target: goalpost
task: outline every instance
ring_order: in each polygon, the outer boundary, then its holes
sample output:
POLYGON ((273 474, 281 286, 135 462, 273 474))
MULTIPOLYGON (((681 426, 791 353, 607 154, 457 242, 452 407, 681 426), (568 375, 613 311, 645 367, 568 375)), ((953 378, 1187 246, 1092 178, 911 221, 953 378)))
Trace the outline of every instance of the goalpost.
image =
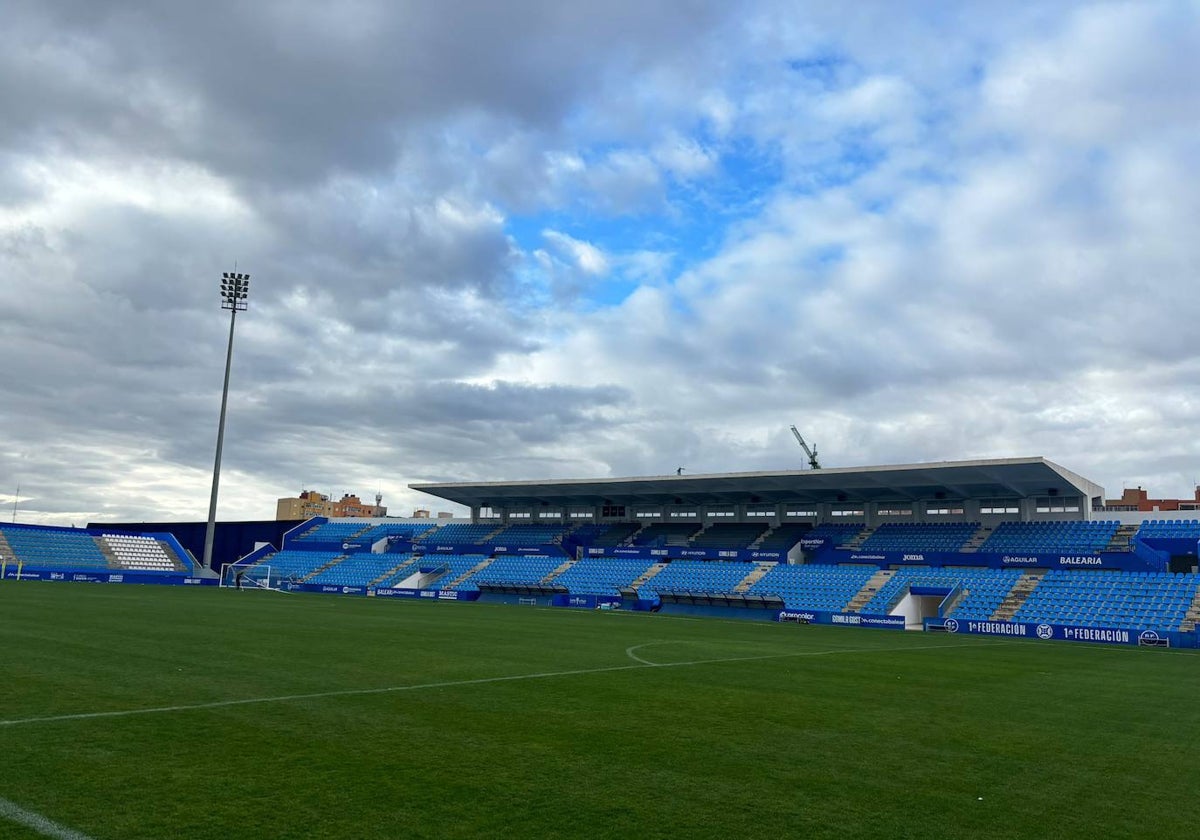
POLYGON ((240 578, 241 589, 260 589, 279 590, 282 582, 278 576, 273 575, 271 566, 266 564, 242 565, 235 563, 224 566, 220 581, 220 587, 238 588, 240 578))

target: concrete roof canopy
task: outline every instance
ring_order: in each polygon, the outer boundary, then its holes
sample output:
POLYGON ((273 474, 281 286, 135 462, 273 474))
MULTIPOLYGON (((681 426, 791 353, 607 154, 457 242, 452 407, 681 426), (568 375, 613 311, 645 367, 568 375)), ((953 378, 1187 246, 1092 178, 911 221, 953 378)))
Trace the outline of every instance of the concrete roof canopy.
POLYGON ((414 483, 408 487, 469 507, 595 506, 604 504, 645 505, 695 504, 766 504, 786 502, 836 503, 841 502, 911 501, 940 498, 954 499, 1021 498, 1050 495, 1063 496, 1103 497, 1104 488, 1042 457, 936 462, 919 464, 763 472, 504 482, 414 483))

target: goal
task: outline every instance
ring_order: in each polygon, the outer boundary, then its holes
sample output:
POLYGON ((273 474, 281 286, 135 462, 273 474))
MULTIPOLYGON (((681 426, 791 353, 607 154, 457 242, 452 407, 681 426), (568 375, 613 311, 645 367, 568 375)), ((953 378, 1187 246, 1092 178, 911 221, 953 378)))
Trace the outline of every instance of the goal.
POLYGON ((235 563, 227 565, 223 568, 220 583, 221 587, 238 588, 239 580, 242 589, 269 589, 278 590, 283 582, 278 575, 273 574, 271 565, 261 564, 248 565, 235 563))

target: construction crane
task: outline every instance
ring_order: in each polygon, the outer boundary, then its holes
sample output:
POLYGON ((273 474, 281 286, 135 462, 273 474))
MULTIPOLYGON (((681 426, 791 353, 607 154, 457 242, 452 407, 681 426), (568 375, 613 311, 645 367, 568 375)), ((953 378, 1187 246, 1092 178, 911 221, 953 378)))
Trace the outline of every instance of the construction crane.
POLYGON ((815 469, 821 469, 815 443, 811 449, 794 424, 789 428, 808 457, 810 468, 815 469))

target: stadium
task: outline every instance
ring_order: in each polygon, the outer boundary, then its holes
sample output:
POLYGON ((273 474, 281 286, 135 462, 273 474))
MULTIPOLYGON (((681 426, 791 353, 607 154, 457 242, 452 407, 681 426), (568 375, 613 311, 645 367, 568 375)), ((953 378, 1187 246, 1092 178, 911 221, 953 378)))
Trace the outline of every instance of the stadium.
POLYGON ((19 0, 5 3, 0 34, 0 430, 0 840, 371 840, 375 838, 1177 838, 1196 834, 1200 637, 1200 356, 1197 323, 1200 1, 991 2, 518 2, 150 3, 19 0))
POLYGON ((1195 625, 1200 612, 1199 522, 1160 514, 1100 511, 1103 488, 1042 457, 713 475, 413 485, 414 489, 469 507, 471 522, 369 519, 220 523, 213 569, 194 559, 203 524, 93 524, 85 529, 0 525, 7 686, 0 737, 17 768, 8 788, 36 808, 6 816, 87 831, 70 837, 348 837, 627 834, 686 836, 772 833, 850 836, 964 834, 1074 836, 1102 817, 1118 837, 1185 830, 1192 752, 1195 625), (1137 805, 1110 796, 1113 789, 1137 789, 1137 805))

